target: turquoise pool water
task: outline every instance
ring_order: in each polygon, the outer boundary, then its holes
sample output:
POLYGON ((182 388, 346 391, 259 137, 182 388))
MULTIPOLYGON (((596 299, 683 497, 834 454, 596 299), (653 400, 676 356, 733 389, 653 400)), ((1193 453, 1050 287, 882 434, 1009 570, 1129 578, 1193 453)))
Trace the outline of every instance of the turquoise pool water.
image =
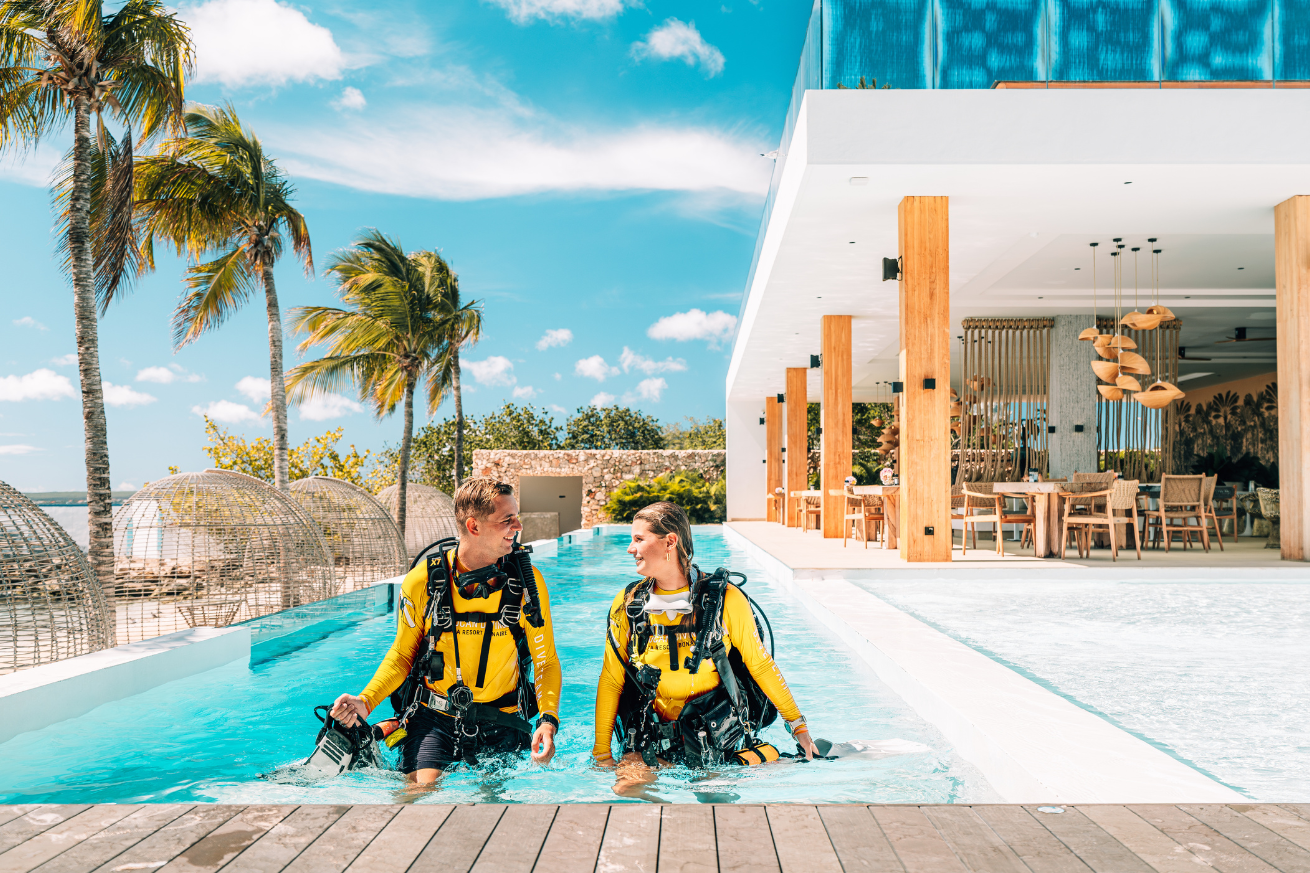
MULTIPOLYGON (((88 803, 92 802, 363 803, 396 801, 403 782, 392 771, 360 771, 315 783, 296 778, 295 765, 309 754, 318 725, 311 708, 364 686, 392 640, 394 616, 367 618, 296 648, 283 641, 257 646, 251 664, 236 663, 98 708, 87 715, 0 744, 0 802, 88 803), (260 779, 275 771, 287 781, 260 779)), ((957 757, 937 731, 913 713, 805 609, 772 586, 745 554, 729 548, 715 527, 696 530, 697 561, 705 569, 728 565, 751 576, 748 589, 772 620, 779 663, 817 735, 836 741, 867 740, 875 751, 857 757, 813 764, 728 769, 709 774, 677 769, 664 772, 646 799, 670 802, 901 802, 930 803, 996 800, 996 796, 977 771, 957 757)), ((624 535, 611 534, 560 547, 558 556, 537 560, 550 588, 557 642, 565 674, 558 755, 546 769, 515 759, 488 770, 452 770, 423 802, 541 802, 614 801, 612 773, 589 765, 595 685, 603 650, 604 615, 613 594, 634 577, 624 535)), ((794 749, 779 721, 765 735, 783 749, 794 749)))

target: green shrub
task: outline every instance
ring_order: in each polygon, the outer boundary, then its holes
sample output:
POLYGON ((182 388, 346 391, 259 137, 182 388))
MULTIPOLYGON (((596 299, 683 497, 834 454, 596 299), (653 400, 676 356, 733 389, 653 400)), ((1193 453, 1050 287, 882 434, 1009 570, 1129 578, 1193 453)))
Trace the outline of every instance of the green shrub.
POLYGON ((637 512, 651 503, 666 501, 679 505, 686 513, 693 524, 722 523, 726 518, 726 478, 722 476, 711 483, 692 473, 680 472, 662 475, 650 480, 629 480, 611 493, 604 510, 612 523, 630 523, 637 512))

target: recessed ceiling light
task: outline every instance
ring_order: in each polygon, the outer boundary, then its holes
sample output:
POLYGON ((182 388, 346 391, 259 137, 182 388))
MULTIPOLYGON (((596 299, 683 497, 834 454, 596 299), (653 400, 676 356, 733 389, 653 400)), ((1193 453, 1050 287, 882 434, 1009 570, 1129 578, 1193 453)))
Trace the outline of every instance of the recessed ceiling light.
POLYGON ((853 186, 862 186, 868 184, 868 177, 857 177, 849 177, 849 184, 853 186))

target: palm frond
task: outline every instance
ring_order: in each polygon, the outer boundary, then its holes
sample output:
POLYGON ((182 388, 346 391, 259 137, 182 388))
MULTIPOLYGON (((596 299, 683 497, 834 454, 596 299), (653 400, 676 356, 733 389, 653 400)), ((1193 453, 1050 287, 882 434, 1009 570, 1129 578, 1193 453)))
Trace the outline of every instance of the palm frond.
POLYGON ((359 383, 364 375, 386 367, 387 363, 386 357, 368 352, 353 355, 329 356, 300 364, 286 373, 286 386, 288 401, 296 403, 303 402, 318 393, 335 393, 359 383))
POLYGON ((173 340, 175 348, 179 348, 195 340, 204 332, 218 326, 255 292, 258 279, 245 249, 238 246, 215 260, 189 268, 185 280, 190 290, 176 308, 173 319, 173 340))

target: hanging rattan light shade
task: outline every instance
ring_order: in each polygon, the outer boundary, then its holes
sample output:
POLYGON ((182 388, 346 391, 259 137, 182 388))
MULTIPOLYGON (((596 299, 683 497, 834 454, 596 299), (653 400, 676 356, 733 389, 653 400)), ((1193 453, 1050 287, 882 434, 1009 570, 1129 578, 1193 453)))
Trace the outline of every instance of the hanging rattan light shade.
POLYGON ((114 589, 108 594, 116 614, 118 643, 125 643, 199 626, 222 626, 323 599, 339 593, 329 551, 312 518, 292 498, 259 479, 231 471, 211 470, 170 476, 148 484, 114 513, 114 589))
POLYGON ((367 490, 341 479, 314 476, 291 482, 290 494, 316 522, 330 552, 342 592, 357 590, 380 580, 404 574, 408 568, 408 557, 399 530, 383 505, 367 490))
POLYGON ((112 621, 100 587, 82 550, 54 520, 20 492, 0 481, 0 675, 104 649, 114 644, 112 621))
MULTIPOLYGON (((420 554, 426 547, 443 538, 457 536, 458 531, 452 498, 433 487, 411 482, 407 485, 405 542, 410 559, 420 554)), ((379 492, 377 497, 393 519, 397 517, 398 501, 398 486, 392 485, 379 492)))

